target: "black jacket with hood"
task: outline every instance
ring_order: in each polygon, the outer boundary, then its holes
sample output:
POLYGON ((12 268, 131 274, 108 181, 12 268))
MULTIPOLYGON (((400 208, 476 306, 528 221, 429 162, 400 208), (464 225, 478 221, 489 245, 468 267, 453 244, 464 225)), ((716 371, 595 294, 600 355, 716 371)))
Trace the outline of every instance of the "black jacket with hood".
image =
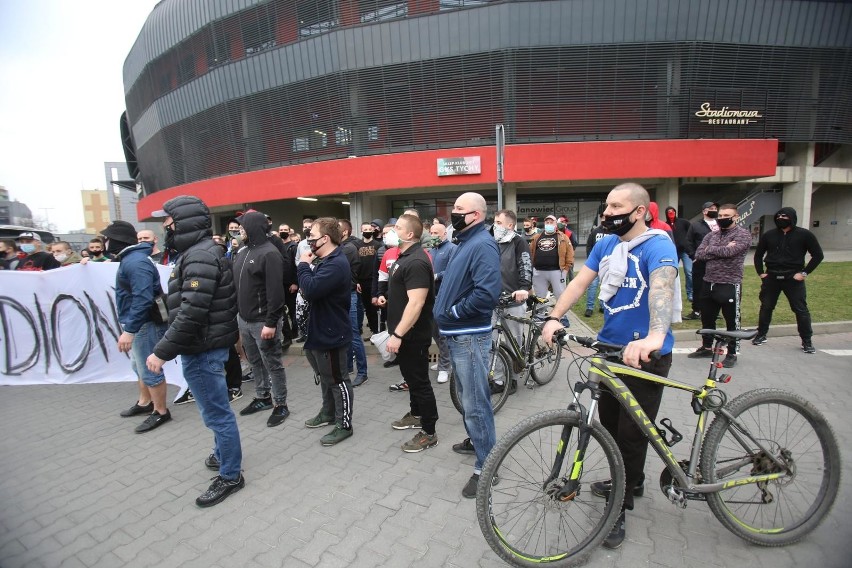
POLYGON ((689 241, 688 238, 691 225, 690 221, 686 219, 677 217, 677 213, 674 207, 667 207, 665 211, 666 218, 665 221, 671 229, 673 237, 679 257, 682 253, 686 252, 688 256, 693 257, 695 253, 695 249, 689 241), (670 220, 669 215, 670 211, 675 213, 673 220, 670 220))
POLYGON ((776 212, 775 217, 780 214, 786 214, 792 222, 791 229, 785 233, 782 229, 774 228, 762 234, 758 242, 754 255, 754 265, 758 275, 764 274, 764 261, 766 265, 766 273, 789 276, 802 271, 812 273, 824 258, 823 252, 815 236, 809 230, 796 226, 797 220, 797 211, 790 207, 783 207, 776 212), (809 261, 805 266, 805 256, 807 252, 811 257, 809 261))
POLYGON ((218 348, 232 347, 237 341, 236 296, 231 269, 221 247, 212 240, 212 228, 209 210, 201 200, 193 196, 180 196, 165 202, 164 211, 174 219, 174 242, 165 243, 179 255, 172 270, 168 287, 169 328, 153 350, 160 359, 170 360, 181 354, 196 354, 218 348))
POLYGON ((284 259, 274 244, 268 239, 266 230, 268 225, 265 215, 258 212, 248 212, 241 217, 241 224, 246 233, 246 239, 237 254, 233 269, 237 295, 238 312, 242 319, 248 322, 263 322, 266 327, 275 328, 281 319, 284 308, 284 259))

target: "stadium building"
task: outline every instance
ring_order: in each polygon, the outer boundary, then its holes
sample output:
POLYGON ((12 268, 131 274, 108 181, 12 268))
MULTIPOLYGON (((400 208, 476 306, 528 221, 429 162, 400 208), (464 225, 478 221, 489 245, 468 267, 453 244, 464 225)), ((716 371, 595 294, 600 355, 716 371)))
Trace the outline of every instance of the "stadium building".
POLYGON ((563 212, 582 235, 588 230, 607 191, 620 181, 637 181, 648 187, 660 207, 675 206, 685 218, 698 214, 704 201, 735 202, 755 234, 781 204, 798 209, 800 225, 811 228, 826 248, 850 248, 852 238, 852 6, 848 2, 796 0, 163 0, 153 9, 125 62, 126 111, 120 124, 129 168, 141 193, 137 209, 142 220, 173 196, 192 193, 204 199, 217 214, 217 228, 237 210, 252 206, 298 227, 302 214, 330 214, 358 221, 395 216, 411 206, 425 217, 446 216, 462 191, 483 192, 493 209, 502 204, 524 216, 563 212))

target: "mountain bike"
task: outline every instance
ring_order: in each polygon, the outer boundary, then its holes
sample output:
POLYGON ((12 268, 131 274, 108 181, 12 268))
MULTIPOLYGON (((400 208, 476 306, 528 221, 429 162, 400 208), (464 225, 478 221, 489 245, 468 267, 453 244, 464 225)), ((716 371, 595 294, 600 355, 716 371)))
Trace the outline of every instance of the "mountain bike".
POLYGON ((713 358, 705 384, 699 388, 622 364, 623 346, 607 344, 588 338, 565 334, 558 341, 567 346, 572 342, 596 351, 590 355, 579 355, 568 347, 581 374, 568 409, 541 412, 517 424, 498 441, 484 463, 476 498, 478 521, 488 544, 502 558, 515 566, 574 566, 583 563, 605 538, 619 516, 626 486, 623 460, 613 437, 593 417, 605 385, 634 420, 666 467, 660 478, 660 488, 669 501, 685 509, 688 501, 706 501, 713 515, 729 530, 752 543, 774 547, 796 542, 813 530, 827 516, 838 492, 841 467, 840 451, 830 425, 814 406, 796 394, 769 388, 749 391, 730 401, 718 384, 730 381, 730 374, 717 375, 726 343, 732 340, 754 338, 756 330, 725 331, 701 329, 697 333, 714 338, 713 358), (625 375, 689 393, 697 421, 688 459, 678 461, 670 448, 683 438, 666 417, 656 427, 618 375, 625 375), (611 492, 608 500, 592 495, 591 483, 611 480, 611 492), (589 390, 592 401, 585 407, 580 401, 580 394, 589 390))
MULTIPOLYGON (((526 317, 514 316, 507 311, 511 308, 522 304, 513 301, 510 295, 502 294, 495 310, 497 320, 494 326, 497 336, 492 349, 488 373, 492 407, 494 414, 498 412, 513 391, 510 381, 513 377, 512 372, 519 375, 517 381, 523 381, 526 387, 532 389, 535 384, 544 385, 550 382, 558 370, 562 355, 562 344, 547 345, 541 336, 542 320, 551 307, 549 301, 531 295, 527 301, 529 309, 526 317), (507 332, 507 321, 517 322, 525 326, 520 342, 512 333, 507 332)), ((450 397, 456 409, 463 414, 463 410, 457 389, 454 373, 449 376, 450 397)))

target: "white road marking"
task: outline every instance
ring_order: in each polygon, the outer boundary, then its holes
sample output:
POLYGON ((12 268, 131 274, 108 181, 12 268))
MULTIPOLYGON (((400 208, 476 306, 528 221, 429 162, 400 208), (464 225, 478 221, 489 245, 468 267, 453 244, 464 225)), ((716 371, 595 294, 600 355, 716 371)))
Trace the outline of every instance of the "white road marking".
POLYGON ((846 349, 819 349, 819 351, 833 356, 852 356, 852 350, 846 349))

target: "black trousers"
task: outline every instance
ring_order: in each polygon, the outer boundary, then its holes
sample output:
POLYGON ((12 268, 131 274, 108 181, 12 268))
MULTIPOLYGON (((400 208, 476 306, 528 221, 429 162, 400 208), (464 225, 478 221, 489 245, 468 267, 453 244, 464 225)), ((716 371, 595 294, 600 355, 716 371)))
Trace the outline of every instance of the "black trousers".
POLYGON ((772 315, 780 295, 783 292, 787 298, 791 309, 796 317, 798 333, 802 340, 810 341, 813 334, 811 318, 806 299, 806 289, 805 282, 796 280, 791 277, 779 279, 774 274, 769 274, 761 281, 761 288, 759 297, 761 304, 759 315, 758 331, 759 335, 766 335, 772 319, 772 315))
POLYGON ((706 265, 705 261, 694 261, 692 269, 692 283, 693 293, 692 310, 696 313, 701 313, 701 307, 702 309, 700 291, 702 290, 704 283, 704 277, 706 270, 706 265))
POLYGON ((228 359, 225 364, 226 381, 228 389, 241 389, 242 379, 242 370, 238 354, 236 350, 235 346, 230 346, 228 359))
POLYGON ((284 294, 285 304, 287 308, 287 313, 284 322, 282 333, 294 340, 299 335, 296 323, 296 293, 291 293, 288 288, 285 287, 284 294))
POLYGON ((418 345, 403 341, 401 345, 397 356, 400 372, 403 378, 409 385, 410 411, 412 415, 420 417, 422 429, 428 434, 434 434, 438 415, 436 400, 429 376, 429 345, 418 345))
POLYGON ((359 295, 362 303, 370 331, 373 335, 379 331, 378 324, 378 308, 372 304, 372 280, 358 282, 361 286, 361 291, 359 295))
MULTIPOLYGON (((644 468, 648 446, 647 440, 628 414, 606 387, 603 387, 598 409, 600 422, 616 441, 624 461, 626 478, 626 485, 623 509, 632 510, 634 505, 633 489, 640 485, 645 477, 644 468)), ((651 421, 655 421, 662 400, 663 386, 627 376, 618 376, 631 391, 651 421)), ((668 354, 660 359, 641 364, 642 369, 664 377, 668 376, 672 361, 672 355, 668 354)))
MULTIPOLYGON (((731 331, 740 329, 741 313, 740 301, 742 292, 740 283, 732 284, 713 283, 705 281, 700 293, 701 297, 700 301, 702 305, 701 316, 702 327, 706 329, 716 329, 716 319, 721 311, 726 323, 726 330, 731 331)), ((739 353, 739 341, 735 340, 728 343, 728 353, 733 354, 739 353)), ((712 348, 713 339, 709 337, 702 336, 703 347, 712 348)))

